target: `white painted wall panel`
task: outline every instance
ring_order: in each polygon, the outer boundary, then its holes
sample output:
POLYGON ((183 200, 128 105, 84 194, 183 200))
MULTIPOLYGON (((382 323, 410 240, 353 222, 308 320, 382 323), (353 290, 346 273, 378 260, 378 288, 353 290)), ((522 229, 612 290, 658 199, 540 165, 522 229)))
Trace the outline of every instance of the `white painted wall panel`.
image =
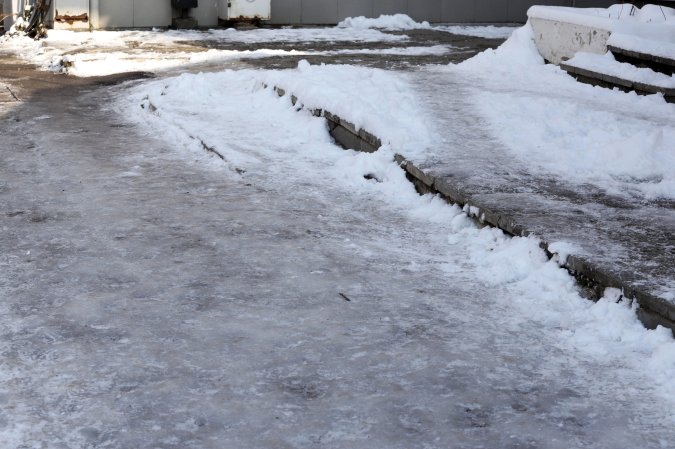
POLYGON ((271 12, 271 5, 270 0, 229 0, 229 6, 228 19, 235 19, 240 18, 252 19, 257 18, 267 20, 270 18, 271 12))
POLYGON ((99 0, 99 23, 101 28, 126 28, 133 27, 134 0, 99 0))
MULTIPOLYGON (((164 27, 171 25, 172 13, 171 2, 168 0, 133 0, 133 26, 136 27, 154 27, 153 26, 164 27)), ((111 0, 99 0, 100 2, 109 1, 111 0)))

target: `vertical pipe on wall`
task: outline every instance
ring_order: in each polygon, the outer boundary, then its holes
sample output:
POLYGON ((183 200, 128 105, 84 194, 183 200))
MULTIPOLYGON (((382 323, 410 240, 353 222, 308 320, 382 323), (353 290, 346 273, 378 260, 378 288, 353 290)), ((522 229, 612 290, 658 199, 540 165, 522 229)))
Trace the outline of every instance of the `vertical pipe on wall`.
POLYGON ((95 29, 100 28, 100 20, 99 0, 90 0, 89 5, 89 9, 90 13, 89 14, 90 28, 95 29))

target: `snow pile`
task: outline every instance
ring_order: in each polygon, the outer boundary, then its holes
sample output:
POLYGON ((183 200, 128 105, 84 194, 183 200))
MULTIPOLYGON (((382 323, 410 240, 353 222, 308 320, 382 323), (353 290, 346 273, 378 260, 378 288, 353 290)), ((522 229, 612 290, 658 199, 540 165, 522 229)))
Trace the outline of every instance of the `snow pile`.
POLYGON ((377 18, 367 18, 363 16, 346 18, 336 26, 339 28, 344 28, 360 30, 365 30, 374 28, 379 29, 383 29, 392 31, 397 30, 431 29, 431 25, 425 21, 420 24, 407 15, 403 14, 396 14, 394 15, 382 15, 377 18))
POLYGON ((535 46, 532 29, 529 24, 516 31, 499 49, 486 51, 460 64, 448 66, 447 71, 467 79, 475 86, 472 102, 484 118, 486 127, 516 157, 533 170, 542 170, 556 175, 570 183, 596 185, 613 194, 625 194, 642 196, 648 199, 662 198, 675 199, 675 152, 672 145, 675 140, 675 125, 669 118, 675 114, 675 105, 667 104, 660 95, 643 96, 580 84, 556 66, 545 65, 535 46))
POLYGON ((500 46, 496 49, 488 49, 472 58, 463 62, 458 66, 472 70, 483 73, 483 69, 511 71, 525 69, 522 67, 535 66, 542 66, 545 62, 539 53, 535 43, 532 29, 528 24, 514 31, 510 37, 500 46))
POLYGON ((491 39, 507 39, 519 27, 507 26, 499 26, 489 25, 485 26, 465 25, 446 25, 444 26, 434 26, 433 29, 435 30, 447 32, 453 34, 477 37, 491 39))
MULTIPOLYGON (((675 141, 675 126, 632 117, 626 117, 623 113, 597 109, 588 105, 553 97, 494 93, 477 95, 475 102, 491 127, 497 131, 500 138, 516 156, 522 160, 556 174, 564 180, 580 183, 586 182, 603 183, 612 192, 611 184, 626 183, 628 189, 633 188, 640 190, 649 198, 658 197, 675 198, 675 153, 673 145, 675 141)), ((647 105, 636 101, 636 107, 643 107, 647 105)))
POLYGON ((631 51, 648 54, 659 57, 675 60, 675 41, 668 42, 650 39, 628 34, 624 34, 617 32, 610 35, 607 44, 631 51))
POLYGON ((377 69, 339 65, 312 65, 303 60, 295 71, 267 71, 261 78, 266 84, 282 88, 298 97, 300 102, 310 109, 324 109, 379 137, 398 151, 406 150, 406 155, 415 154, 425 151, 432 143, 433 139, 426 124, 429 120, 422 105, 418 103, 404 75, 377 69))
MULTIPOLYGON (((342 192, 351 198, 386 205, 387 209, 408 215, 423 228, 430 225, 447 237, 435 250, 438 254, 447 254, 440 267, 455 279, 486 286, 497 293, 489 307, 500 311, 500 328, 515 329, 537 327, 555 347, 546 350, 564 350, 579 366, 567 366, 571 370, 582 370, 587 361, 620 370, 629 378, 654 387, 660 397, 675 405, 675 342, 666 329, 645 330, 637 320, 634 308, 620 301, 619 293, 610 289, 598 303, 581 299, 573 278, 547 257, 533 238, 510 238, 497 229, 476 227, 458 207, 448 205, 434 195, 418 196, 402 170, 392 161, 393 153, 387 149, 371 154, 340 150, 332 144, 324 121, 294 107, 288 97, 280 98, 269 87, 264 89, 261 80, 273 80, 280 74, 244 70, 184 76, 146 83, 133 89, 129 99, 124 100, 122 113, 152 128, 155 133, 179 147, 195 151, 185 156, 192 160, 196 154, 205 154, 203 144, 218 150, 229 164, 252 173, 263 172, 266 188, 309 189, 323 190, 320 185, 342 192), (369 173, 372 180, 363 179, 369 173)), ((323 82, 331 77, 346 76, 354 80, 367 77, 366 70, 348 67, 334 68, 311 67, 303 64, 289 79, 299 76, 310 82, 314 77, 323 82)), ((370 84, 397 82, 377 73, 370 84)), ((413 95, 399 82, 398 96, 413 95)), ((664 409, 664 415, 673 419, 671 407, 664 409)), ((392 101, 381 96, 380 102, 386 106, 392 101)), ((393 131, 401 123, 389 123, 393 131)), ((360 96, 369 89, 356 90, 360 96)))

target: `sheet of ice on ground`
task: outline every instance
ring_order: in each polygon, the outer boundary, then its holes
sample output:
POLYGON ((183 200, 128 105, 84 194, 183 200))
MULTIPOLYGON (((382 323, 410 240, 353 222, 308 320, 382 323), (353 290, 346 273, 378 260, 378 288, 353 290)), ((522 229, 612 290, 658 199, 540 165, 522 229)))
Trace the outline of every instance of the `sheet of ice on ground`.
MULTIPOLYGON (((477 229, 457 207, 449 206, 433 196, 419 197, 386 149, 372 155, 339 150, 331 144, 323 121, 305 112, 297 112, 287 98, 278 98, 271 88, 262 87, 274 74, 256 71, 226 72, 215 74, 186 75, 137 87, 125 103, 124 112, 154 129, 157 134, 201 154, 203 144, 217 149, 229 163, 250 173, 268 173, 268 185, 329 185, 349 192, 358 201, 373 201, 419 222, 419 230, 431 227, 445 235, 445 245, 439 248, 448 256, 439 267, 453 278, 503 291, 499 301, 499 329, 512 329, 532 320, 544 326, 541 330, 562 350, 582 364, 591 361, 619 367, 624 383, 647 379, 655 384, 655 393, 665 401, 661 411, 671 420, 675 413, 675 343, 667 330, 647 331, 638 323, 633 309, 617 302, 619 292, 608 291, 605 299, 593 304, 579 296, 574 280, 543 253, 536 238, 507 238, 498 229, 477 229), (364 174, 372 174, 377 181, 364 181, 364 174), (246 135, 258 136, 251 142, 247 141, 246 135), (227 92, 218 88, 228 84, 227 92)), ((487 314, 498 304, 486 304, 482 308, 487 314)), ((499 337, 509 339, 516 335, 507 332, 499 337)), ((603 382, 604 374, 595 377, 593 382, 603 382)), ((576 371, 576 361, 569 365, 576 371)), ((362 77, 363 71, 352 69, 362 77)))
POLYGON ((449 76, 467 77, 475 87, 472 102, 481 113, 489 130, 526 166, 551 173, 573 184, 591 183, 613 194, 642 196, 649 199, 662 198, 675 199, 675 172, 669 168, 675 166, 675 154, 672 144, 675 140, 675 124, 672 119, 675 106, 667 103, 659 95, 641 96, 580 84, 555 66, 545 65, 535 46, 530 25, 526 25, 496 50, 488 50, 463 63, 446 67, 449 76))

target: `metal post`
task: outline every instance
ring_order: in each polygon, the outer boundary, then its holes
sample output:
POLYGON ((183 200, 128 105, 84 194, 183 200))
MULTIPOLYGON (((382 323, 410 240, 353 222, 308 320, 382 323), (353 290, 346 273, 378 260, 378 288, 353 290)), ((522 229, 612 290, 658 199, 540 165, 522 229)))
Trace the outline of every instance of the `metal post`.
POLYGON ((100 19, 99 0, 90 0, 89 5, 90 14, 89 12, 90 27, 92 29, 96 29, 100 28, 100 19))

